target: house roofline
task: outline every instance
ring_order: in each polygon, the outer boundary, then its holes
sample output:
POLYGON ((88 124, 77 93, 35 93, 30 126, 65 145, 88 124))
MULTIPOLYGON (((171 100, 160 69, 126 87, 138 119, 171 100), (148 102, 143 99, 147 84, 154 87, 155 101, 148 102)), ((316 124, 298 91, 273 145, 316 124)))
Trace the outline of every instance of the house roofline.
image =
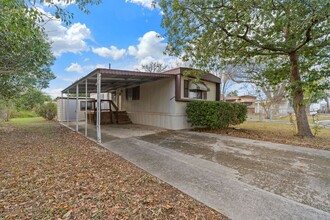
MULTIPOLYGON (((221 83, 221 79, 218 77, 208 72, 192 68, 184 67, 178 67, 176 68, 162 72, 162 73, 167 74, 176 75, 178 74, 183 75, 184 73, 184 71, 195 70, 195 71, 199 71, 203 72, 203 76, 202 74, 201 79, 202 80, 215 83, 221 83)), ((194 78, 196 78, 193 76, 188 76, 194 78)))
POLYGON ((77 80, 73 83, 61 91, 64 92, 71 89, 78 84, 80 84, 87 79, 93 77, 97 74, 99 73, 108 75, 123 76, 139 76, 150 77, 154 77, 167 78, 172 76, 168 74, 159 73, 145 72, 133 71, 125 70, 111 69, 97 68, 85 76, 77 80))
MULTIPOLYGON (((63 92, 67 92, 67 91, 72 89, 78 84, 82 84, 85 80, 93 77, 97 74, 99 73, 108 75, 132 77, 137 76, 145 77, 160 78, 165 78, 172 77, 176 75, 183 75, 183 72, 187 70, 198 70, 196 69, 184 67, 179 67, 173 69, 161 72, 162 73, 144 72, 126 70, 110 69, 98 68, 94 70, 85 76, 77 80, 73 83, 61 91, 63 92)), ((221 83, 221 79, 218 77, 214 75, 207 72, 203 72, 205 73, 201 76, 201 80, 202 80, 215 83, 221 83)))

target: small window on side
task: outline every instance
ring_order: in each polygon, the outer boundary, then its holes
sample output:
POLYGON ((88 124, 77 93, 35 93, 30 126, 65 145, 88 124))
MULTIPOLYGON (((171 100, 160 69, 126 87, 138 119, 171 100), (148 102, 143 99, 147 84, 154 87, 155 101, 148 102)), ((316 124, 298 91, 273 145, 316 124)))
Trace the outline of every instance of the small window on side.
POLYGON ((130 101, 131 100, 139 100, 140 98, 140 86, 136 86, 138 87, 128 88, 126 90, 126 100, 130 101))
POLYGON ((189 80, 184 80, 184 96, 185 98, 189 98, 189 80))
POLYGON ((139 100, 140 98, 140 86, 139 86, 132 88, 133 92, 132 90, 132 100, 139 100))
MULTIPOLYGON (((86 106, 85 103, 86 105, 85 101, 80 101, 80 109, 81 111, 85 111, 86 110, 86 106)), ((93 110, 93 103, 95 102, 91 101, 87 101, 87 110, 93 110)))

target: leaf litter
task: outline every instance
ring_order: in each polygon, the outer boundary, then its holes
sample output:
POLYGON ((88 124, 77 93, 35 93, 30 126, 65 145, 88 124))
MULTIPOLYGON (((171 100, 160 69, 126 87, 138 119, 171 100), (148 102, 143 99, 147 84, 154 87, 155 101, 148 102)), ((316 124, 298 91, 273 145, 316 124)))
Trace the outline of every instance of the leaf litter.
POLYGON ((220 213, 204 205, 157 178, 147 173, 120 157, 100 147, 95 143, 64 127, 55 122, 40 122, 20 125, 10 124, 5 124, 6 129, 0 129, 0 219, 228 219, 220 213))

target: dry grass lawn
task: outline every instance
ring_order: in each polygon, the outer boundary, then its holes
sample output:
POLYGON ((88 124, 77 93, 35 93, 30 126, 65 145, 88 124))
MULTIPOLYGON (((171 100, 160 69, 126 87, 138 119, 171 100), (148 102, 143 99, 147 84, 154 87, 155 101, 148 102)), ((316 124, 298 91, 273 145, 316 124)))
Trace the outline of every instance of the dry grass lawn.
MULTIPOLYGON (((217 133, 252 139, 268 141, 277 143, 281 143, 313 148, 326 150, 330 150, 330 129, 324 128, 320 128, 315 138, 305 138, 303 139, 295 136, 295 126, 291 124, 287 123, 263 122, 257 122, 247 121, 240 125, 230 128, 222 130, 207 130, 207 132, 217 133)), ((311 131, 315 131, 313 127, 311 131)))
POLYGON ((142 170, 118 156, 101 148, 93 142, 65 128, 54 122, 47 122, 40 119, 16 119, 14 123, 0 124, 0 219, 228 219, 225 217, 142 170))

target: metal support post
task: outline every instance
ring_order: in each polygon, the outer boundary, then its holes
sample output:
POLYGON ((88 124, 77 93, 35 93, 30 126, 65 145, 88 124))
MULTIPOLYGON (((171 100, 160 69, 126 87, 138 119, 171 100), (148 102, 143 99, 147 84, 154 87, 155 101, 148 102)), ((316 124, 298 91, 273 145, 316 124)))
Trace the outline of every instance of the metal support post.
POLYGON ((76 129, 75 129, 77 133, 79 129, 78 123, 79 117, 79 98, 78 100, 79 92, 79 86, 77 83, 76 88, 76 129))
POLYGON ((97 129, 97 142, 100 143, 101 143, 101 128, 100 124, 101 118, 101 102, 100 98, 101 88, 101 74, 99 73, 97 73, 97 118, 96 122, 98 123, 96 123, 97 129))
POLYGON ((61 92, 61 106, 60 111, 58 115, 59 119, 58 117, 60 123, 62 124, 64 120, 65 116, 64 111, 64 103, 63 96, 63 92, 61 92))
POLYGON ((68 89, 67 92, 67 96, 66 109, 65 107, 66 113, 66 124, 68 128, 69 126, 69 96, 70 94, 68 89))
POLYGON ((87 128, 87 119, 88 121, 87 115, 88 111, 87 113, 87 101, 88 87, 87 80, 86 78, 85 85, 85 136, 87 137, 88 134, 87 131, 88 133, 87 128))

